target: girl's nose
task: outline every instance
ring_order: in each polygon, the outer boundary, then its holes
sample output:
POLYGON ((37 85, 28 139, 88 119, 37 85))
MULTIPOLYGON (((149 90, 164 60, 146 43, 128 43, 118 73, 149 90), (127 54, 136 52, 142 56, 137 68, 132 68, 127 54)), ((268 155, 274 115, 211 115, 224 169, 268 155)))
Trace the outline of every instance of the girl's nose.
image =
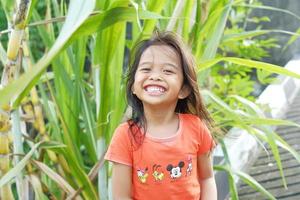
POLYGON ((149 77, 150 80, 159 81, 163 80, 162 79, 159 73, 155 72, 152 72, 149 77))

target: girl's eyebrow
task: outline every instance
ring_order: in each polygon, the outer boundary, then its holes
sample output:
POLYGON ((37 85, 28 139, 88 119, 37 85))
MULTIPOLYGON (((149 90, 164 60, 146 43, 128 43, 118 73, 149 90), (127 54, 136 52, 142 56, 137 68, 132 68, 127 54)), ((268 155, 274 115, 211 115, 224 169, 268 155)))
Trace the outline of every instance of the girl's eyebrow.
MULTIPOLYGON (((178 69, 178 66, 175 64, 168 62, 166 62, 162 64, 167 65, 168 65, 177 69, 178 69)), ((153 63, 148 61, 144 61, 146 62, 142 62, 142 63, 138 65, 141 65, 139 66, 148 64, 152 65, 153 63)))
POLYGON ((143 62, 138 65, 141 65, 152 64, 152 62, 143 62))
POLYGON ((178 69, 178 66, 176 64, 170 63, 163 63, 165 64, 175 68, 176 69, 178 69))

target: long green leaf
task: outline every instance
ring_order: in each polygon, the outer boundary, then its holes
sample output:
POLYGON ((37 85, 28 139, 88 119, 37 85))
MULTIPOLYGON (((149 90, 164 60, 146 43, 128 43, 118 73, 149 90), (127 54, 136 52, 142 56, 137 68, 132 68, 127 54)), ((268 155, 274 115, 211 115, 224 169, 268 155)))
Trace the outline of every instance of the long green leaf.
POLYGON ((214 165, 214 169, 219 171, 223 171, 227 172, 228 178, 229 188, 231 196, 231 199, 234 200, 239 200, 237 189, 234 179, 234 175, 232 169, 226 165, 222 166, 223 165, 214 165))
MULTIPOLYGON (((241 171, 232 169, 230 167, 226 166, 223 166, 218 165, 214 166, 214 169, 221 171, 226 171, 232 177, 235 175, 237 175, 242 181, 250 186, 257 191, 258 191, 263 195, 269 199, 274 200, 276 199, 272 194, 268 192, 265 188, 252 177, 245 173, 241 171)), ((234 186, 230 185, 231 190, 233 190, 234 192, 234 186)), ((235 196, 232 196, 230 197, 234 199, 238 197, 235 196)), ((236 190, 234 194, 237 195, 237 192, 236 190)))
POLYGON ((184 8, 183 15, 184 19, 183 23, 182 32, 182 36, 184 40, 184 41, 188 41, 189 37, 190 27, 190 22, 193 9, 193 7, 196 2, 194 1, 186 1, 185 10, 184 8))
POLYGON ((230 166, 231 166, 230 156, 229 156, 226 145, 223 139, 222 138, 219 142, 221 146, 223 152, 225 163, 230 166))
POLYGON ((247 67, 261 69, 268 71, 268 72, 280 74, 297 78, 299 79, 300 78, 300 74, 296 73, 279 66, 273 64, 257 61, 246 59, 231 57, 220 57, 222 58, 217 58, 206 61, 199 64, 198 72, 200 72, 215 65, 216 64, 222 61, 230 62, 247 67))
POLYGON ((2 44, 0 42, 0 62, 1 62, 3 66, 5 66, 7 58, 7 56, 2 44))
POLYGON ((218 46, 219 46, 226 24, 229 13, 230 12, 233 1, 234 0, 229 0, 230 2, 225 7, 222 12, 218 22, 216 23, 213 31, 211 35, 209 36, 206 47, 202 56, 201 55, 201 60, 206 60, 214 58, 216 54, 218 46))
POLYGON ((239 33, 232 34, 228 34, 223 36, 222 41, 224 43, 228 42, 232 42, 249 38, 266 34, 273 33, 281 33, 289 35, 291 35, 295 38, 299 37, 300 36, 300 32, 293 32, 282 30, 277 30, 274 29, 270 30, 261 30, 247 31, 239 33))
POLYGON ((296 15, 296 14, 286 9, 282 9, 274 7, 261 5, 257 5, 243 4, 234 4, 234 6, 241 7, 245 7, 252 8, 261 9, 274 11, 281 12, 288 14, 294 17, 299 20, 300 20, 300 16, 296 15))
POLYGON ((37 1, 38 0, 31 0, 30 3, 28 10, 28 12, 25 20, 25 24, 28 24, 31 18, 32 14, 33 11, 36 5, 37 1))
POLYGON ((270 147, 273 154, 275 160, 277 164, 278 169, 282 179, 283 185, 286 189, 287 187, 287 185, 283 170, 282 164, 280 156, 278 147, 276 143, 277 136, 276 136, 277 134, 271 130, 270 129, 270 128, 265 126, 261 126, 260 129, 260 131, 253 129, 252 133, 253 132, 256 133, 258 135, 260 134, 266 142, 268 142, 269 147, 270 147))
MULTIPOLYGON (((103 30, 114 24, 118 22, 127 21, 136 21, 137 14, 135 8, 127 7, 116 7, 108 10, 104 12, 99 12, 89 17, 80 27, 72 37, 70 41, 76 40, 75 39, 84 35, 89 35, 101 30, 103 30), (115 16, 113 17, 110 16, 115 16)), ((164 17, 154 12, 152 12, 145 10, 139 10, 138 13, 140 20, 151 19, 160 19, 164 18, 164 17)))
POLYGON ((92 114, 92 110, 88 104, 87 99, 85 95, 84 91, 81 87, 81 97, 83 105, 83 107, 82 109, 85 126, 87 137, 87 148, 93 161, 96 161, 97 159, 96 150, 97 152, 96 140, 96 136, 95 129, 96 131, 95 124, 95 119, 93 119, 92 114))
POLYGON ((289 40, 282 50, 283 51, 290 45, 293 43, 299 38, 300 34, 300 28, 298 28, 296 32, 297 34, 298 35, 293 35, 289 40))
POLYGON ((47 196, 44 193, 42 187, 41 181, 35 174, 31 174, 25 177, 28 179, 34 190, 35 198, 37 200, 48 200, 47 196))
MULTIPOLYGON (((9 101, 13 96, 18 96, 23 93, 23 97, 35 83, 38 79, 41 74, 50 63, 53 58, 64 48, 67 43, 69 43, 79 37, 93 33, 98 30, 104 29, 111 25, 120 21, 131 20, 136 18, 135 9, 131 8, 121 7, 110 10, 108 12, 92 16, 89 19, 88 17, 91 13, 93 8, 91 4, 92 0, 88 1, 84 1, 83 5, 77 4, 77 6, 70 6, 66 20, 66 24, 64 24, 63 28, 58 38, 53 46, 50 50, 38 63, 34 65, 32 70, 30 70, 4 89, 0 90, 0 94, 3 98, 0 99, 0 105, 2 105, 9 101), (76 17, 72 16, 76 13, 76 17), (114 14, 114 18, 110 17, 114 14), (78 8, 82 6, 82 9, 78 8)), ((161 16, 154 13, 149 12, 145 11, 141 11, 139 16, 143 19, 145 18, 150 19, 155 19, 162 18, 161 16)), ((20 99, 16 102, 17 105, 19 103, 20 99)))
POLYGON ((6 184, 19 174, 21 171, 26 165, 30 160, 30 159, 37 149, 42 143, 43 142, 38 142, 40 143, 35 144, 31 149, 24 157, 20 162, 19 162, 10 170, 0 179, 0 188, 6 184))
POLYGON ((31 88, 36 82, 41 74, 46 68, 50 63, 54 57, 56 57, 58 53, 62 50, 64 46, 74 33, 87 18, 92 12, 94 8, 94 0, 75 0, 70 2, 68 13, 66 18, 66 22, 63 27, 55 43, 48 53, 33 66, 33 68, 23 75, 17 80, 13 82, 0 91, 1 100, 0 98, 0 106, 8 102, 14 97, 19 95, 23 92, 28 93, 31 88))
POLYGON ((291 155, 293 155, 296 160, 300 163, 300 154, 292 147, 277 134, 275 134, 276 143, 281 147, 285 149, 291 153, 291 155))
POLYGON ((247 113, 251 114, 252 115, 263 117, 265 116, 262 110, 253 102, 241 96, 237 95, 228 95, 229 98, 233 98, 239 102, 243 104, 247 111, 247 113))
MULTIPOLYGON (((165 0, 159 0, 161 1, 153 0, 148 0, 147 5, 147 10, 160 14, 163 8, 167 1, 165 0)), ((155 25, 157 21, 157 19, 147 19, 149 20, 145 20, 143 28, 143 32, 141 33, 148 35, 146 34, 151 34, 155 27, 155 25)))
POLYGON ((252 177, 245 173, 241 171, 235 170, 234 169, 233 173, 239 176, 239 177, 242 181, 250 186, 257 191, 258 191, 266 197, 271 200, 276 200, 276 198, 269 192, 260 184, 252 177))
POLYGON ((66 181, 58 174, 45 164, 41 162, 35 160, 31 161, 43 172, 48 176, 55 182, 59 185, 61 189, 68 193, 69 195, 73 193, 75 193, 75 189, 66 181))
MULTIPOLYGON (((77 151, 79 151, 76 145, 76 141, 72 141, 72 133, 70 133, 69 124, 67 121, 69 122, 69 119, 66 119, 62 116, 62 112, 59 108, 57 114, 60 120, 62 128, 64 133, 63 135, 64 141, 67 146, 62 152, 64 156, 68 161, 69 166, 71 170, 67 173, 71 173, 74 178, 76 178, 76 182, 81 188, 84 184, 83 191, 82 190, 83 196, 87 199, 97 199, 97 195, 95 189, 92 184, 83 168, 84 168, 83 163, 83 158, 79 152, 77 151)), ((48 85, 48 87, 55 103, 57 106, 57 102, 55 98, 54 96, 53 98, 53 92, 50 85, 48 85)))
POLYGON ((264 129, 265 132, 267 136, 268 140, 268 144, 270 147, 272 151, 274 157, 276 161, 277 165, 279 169, 280 175, 281 175, 283 184, 286 189, 287 189, 287 185, 283 170, 281 158, 279 152, 278 146, 277 146, 275 137, 274 136, 274 132, 270 132, 266 129, 264 129))
MULTIPOLYGON (((300 154, 285 141, 276 133, 274 131, 274 135, 273 133, 275 140, 276 138, 276 144, 290 152, 299 163, 300 163, 300 154)), ((256 130, 254 133, 255 134, 263 140, 267 141, 265 133, 261 131, 256 130)))
POLYGON ((1 0, 1 4, 6 16, 8 23, 11 24, 13 20, 13 13, 15 1, 13 1, 1 0))
POLYGON ((255 125, 265 125, 282 126, 295 126, 300 128, 300 125, 296 123, 290 121, 278 119, 263 118, 255 117, 246 117, 242 119, 247 123, 255 125))

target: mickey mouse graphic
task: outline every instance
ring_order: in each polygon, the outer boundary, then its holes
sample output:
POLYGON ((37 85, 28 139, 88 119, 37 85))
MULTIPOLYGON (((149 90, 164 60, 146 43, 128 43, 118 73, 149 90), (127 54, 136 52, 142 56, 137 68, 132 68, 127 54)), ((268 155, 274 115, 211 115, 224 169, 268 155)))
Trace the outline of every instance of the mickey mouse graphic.
POLYGON ((182 161, 181 160, 178 164, 178 166, 174 166, 171 164, 168 165, 166 169, 170 172, 170 176, 172 179, 176 179, 180 177, 181 177, 182 173, 182 169, 184 166, 184 162, 182 161))

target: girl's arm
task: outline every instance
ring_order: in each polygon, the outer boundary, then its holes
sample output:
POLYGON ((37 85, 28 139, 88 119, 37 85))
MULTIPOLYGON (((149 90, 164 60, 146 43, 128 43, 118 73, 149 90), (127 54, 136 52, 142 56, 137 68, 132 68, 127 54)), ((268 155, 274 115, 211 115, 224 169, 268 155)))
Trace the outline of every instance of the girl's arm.
POLYGON ((116 200, 131 200, 131 193, 132 175, 132 168, 129 166, 122 164, 117 163, 113 163, 112 174, 112 187, 113 199, 116 200))
POLYGON ((210 153, 206 153, 201 155, 199 155, 197 160, 198 168, 198 173, 201 190, 201 200, 217 200, 217 192, 216 185, 214 177, 214 175, 210 153))

